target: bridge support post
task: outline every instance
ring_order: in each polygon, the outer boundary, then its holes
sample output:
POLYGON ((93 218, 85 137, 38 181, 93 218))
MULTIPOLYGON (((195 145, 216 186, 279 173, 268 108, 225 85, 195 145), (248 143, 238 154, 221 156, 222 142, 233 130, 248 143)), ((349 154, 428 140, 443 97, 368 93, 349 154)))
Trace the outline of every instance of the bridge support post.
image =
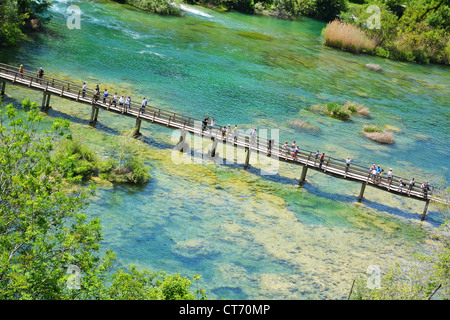
POLYGON ((95 106, 93 106, 92 109, 90 123, 90 125, 95 126, 97 122, 99 110, 99 108, 95 106))
POLYGON ((2 80, 1 91, 1 96, 3 97, 5 95, 6 81, 5 79, 3 82, 2 80))
POLYGON ((249 164, 251 151, 249 147, 247 147, 245 148, 246 156, 244 167, 244 169, 247 169, 249 164))
POLYGON ((306 165, 304 166, 303 167, 299 183, 299 185, 303 185, 304 181, 305 181, 308 169, 308 168, 306 165))
POLYGON ((47 111, 49 107, 50 97, 52 95, 46 92, 43 93, 43 98, 41 106, 41 110, 43 111, 47 111))
POLYGON ((213 158, 214 158, 216 154, 217 144, 218 146, 218 142, 214 137, 212 145, 210 152, 210 157, 213 158))
POLYGON ((136 121, 135 127, 133 131, 132 136, 135 138, 139 136, 140 134, 141 122, 143 121, 139 118, 137 118, 136 121))
POLYGON ((365 190, 367 184, 366 183, 362 183, 362 184, 360 192, 358 199, 358 202, 361 202, 362 201, 365 190))
POLYGON ((421 221, 424 221, 426 217, 428 210, 428 208, 430 200, 427 200, 425 206, 424 210, 422 214, 421 221))

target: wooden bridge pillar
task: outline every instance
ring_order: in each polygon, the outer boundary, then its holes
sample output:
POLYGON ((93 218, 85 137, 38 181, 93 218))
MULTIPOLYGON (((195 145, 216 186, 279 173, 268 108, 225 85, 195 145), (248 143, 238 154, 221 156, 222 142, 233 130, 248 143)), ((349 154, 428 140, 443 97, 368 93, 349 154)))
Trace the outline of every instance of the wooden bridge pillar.
POLYGON ((246 156, 244 167, 244 169, 247 169, 249 164, 251 151, 249 147, 247 147, 245 148, 246 156))
POLYGON ((135 138, 139 136, 140 134, 141 122, 143 121, 139 118, 137 118, 136 121, 135 127, 133 131, 132 136, 135 138))
POLYGON ((304 181, 305 181, 308 169, 309 168, 305 165, 302 170, 300 181, 299 180, 299 185, 303 185, 304 181))
POLYGON ((99 110, 99 108, 95 106, 94 107, 93 105, 91 114, 90 125, 91 125, 95 126, 97 122, 99 110))
POLYGON ((367 184, 366 183, 362 183, 362 184, 360 192, 358 199, 358 202, 361 202, 362 201, 365 190, 367 184))
POLYGON ((1 96, 4 96, 5 92, 6 84, 6 80, 4 80, 3 82, 2 80, 1 91, 1 96))
POLYGON ((43 98, 41 106, 41 110, 43 111, 47 111, 49 107, 50 100, 51 94, 46 92, 43 93, 43 98))
POLYGON ((425 206, 424 210, 422 214, 421 221, 424 221, 427 214, 429 204, 430 200, 427 200, 425 206))
POLYGON ((214 137, 212 145, 210 152, 210 157, 213 158, 214 158, 216 154, 217 144, 218 146, 218 142, 214 137))

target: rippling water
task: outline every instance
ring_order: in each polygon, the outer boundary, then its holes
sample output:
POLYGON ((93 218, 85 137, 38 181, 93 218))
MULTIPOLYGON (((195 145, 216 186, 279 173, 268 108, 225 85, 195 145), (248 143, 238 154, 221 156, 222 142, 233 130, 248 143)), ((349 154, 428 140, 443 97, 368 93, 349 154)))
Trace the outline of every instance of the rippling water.
MULTIPOLYGON (((375 163, 394 168, 396 174, 408 177, 413 173, 417 180, 426 179, 436 184, 442 179, 448 179, 450 70, 443 66, 424 66, 350 54, 325 47, 320 43, 323 23, 308 19, 290 21, 231 13, 222 13, 200 7, 184 6, 183 17, 161 17, 108 1, 70 1, 82 9, 81 30, 69 30, 66 26, 67 1, 55 1, 49 33, 35 35, 19 48, 0 50, 1 62, 33 68, 45 67, 46 73, 95 84, 131 94, 135 101, 147 96, 152 104, 199 118, 212 115, 219 124, 238 124, 241 128, 280 129, 280 140, 297 141, 302 148, 321 151, 338 158, 352 157, 355 162, 365 165, 375 163), (312 105, 334 101, 342 104, 349 100, 365 104, 371 111, 370 119, 356 117, 346 123, 313 113, 307 109, 312 105), (363 137, 360 132, 364 124, 389 125, 397 128, 394 145, 379 145, 363 137), (286 123, 294 119, 302 119, 318 126, 321 131, 313 133, 293 129, 286 123), (385 72, 377 73, 365 68, 366 63, 379 63, 385 72)), ((302 190, 297 185, 301 168, 281 163, 278 176, 261 176, 257 166, 245 171, 240 164, 219 166, 209 162, 199 165, 176 165, 170 161, 171 131, 144 123, 142 151, 152 168, 153 181, 143 187, 101 185, 87 213, 102 220, 105 235, 104 246, 117 252, 122 264, 133 263, 152 270, 164 270, 190 276, 202 274, 201 283, 210 298, 248 299, 336 299, 345 298, 355 277, 375 263, 383 270, 396 261, 405 261, 413 251, 427 251, 430 243, 424 230, 438 226, 443 218, 432 208, 424 224, 419 223, 424 204, 366 188, 364 203, 356 204, 360 185, 311 172, 302 190)), ((115 145, 115 137, 120 130, 133 128, 134 120, 101 112, 96 130, 87 125, 90 115, 89 108, 52 97, 51 117, 63 116, 73 121, 73 132, 102 154, 115 145)), ((9 85, 6 93, 19 101, 28 96, 40 103, 40 94, 9 85)))

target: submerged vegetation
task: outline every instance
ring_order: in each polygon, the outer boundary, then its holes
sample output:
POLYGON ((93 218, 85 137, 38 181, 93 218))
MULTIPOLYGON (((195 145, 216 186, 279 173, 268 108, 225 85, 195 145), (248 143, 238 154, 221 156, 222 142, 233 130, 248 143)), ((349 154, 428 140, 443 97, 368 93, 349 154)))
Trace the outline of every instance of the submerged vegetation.
POLYGON ((411 265, 403 266, 398 263, 380 275, 379 279, 363 275, 355 279, 355 284, 349 298, 355 300, 428 300, 434 297, 435 298, 447 300, 450 298, 450 252, 448 232, 449 232, 449 223, 447 219, 434 236, 435 238, 439 239, 439 243, 436 243, 432 254, 428 255, 422 254, 414 254, 411 265))
POLYGON ((120 142, 118 148, 114 148, 112 156, 106 159, 101 159, 99 155, 94 151, 85 145, 78 139, 69 136, 61 141, 54 153, 54 157, 61 165, 61 170, 64 177, 68 177, 77 181, 87 180, 93 177, 99 177, 110 182, 129 183, 141 184, 149 181, 151 177, 149 172, 150 168, 148 167, 134 150, 134 142, 125 134, 120 137, 120 142))

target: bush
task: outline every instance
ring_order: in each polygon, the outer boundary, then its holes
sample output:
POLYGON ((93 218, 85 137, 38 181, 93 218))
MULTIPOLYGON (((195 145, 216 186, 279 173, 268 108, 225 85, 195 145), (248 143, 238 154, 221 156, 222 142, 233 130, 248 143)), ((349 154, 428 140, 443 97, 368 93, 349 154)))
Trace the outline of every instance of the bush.
POLYGON ((163 15, 174 15, 176 16, 181 14, 181 11, 179 7, 168 3, 173 1, 166 0, 125 0, 125 2, 137 8, 148 11, 163 15))
POLYGON ((334 117, 343 120, 349 120, 351 117, 350 113, 347 110, 340 106, 336 103, 331 103, 327 104, 327 112, 333 116, 334 117))
POLYGON ((324 44, 331 47, 335 47, 357 53, 363 52, 367 53, 371 53, 375 50, 376 42, 372 39, 367 36, 364 31, 353 25, 349 23, 341 22, 335 19, 335 21, 328 23, 323 33, 324 37, 324 44))
POLYGON ((370 112, 368 108, 363 104, 354 103, 354 102, 347 101, 344 105, 343 108, 349 110, 352 114, 356 114, 358 115, 367 117, 370 116, 370 112))
POLYGON ((365 126, 363 129, 364 132, 377 132, 382 133, 383 131, 382 129, 376 126, 375 126, 369 125, 371 126, 365 126))
POLYGON ((313 12, 312 14, 315 18, 326 21, 331 21, 337 18, 340 13, 348 9, 348 4, 347 0, 315 0, 313 7, 313 12))
POLYGON ((84 180, 92 176, 97 169, 98 158, 95 152, 81 143, 78 139, 66 138, 60 142, 59 146, 55 149, 54 158, 61 164, 59 168, 64 178, 73 179, 77 181, 84 180))

